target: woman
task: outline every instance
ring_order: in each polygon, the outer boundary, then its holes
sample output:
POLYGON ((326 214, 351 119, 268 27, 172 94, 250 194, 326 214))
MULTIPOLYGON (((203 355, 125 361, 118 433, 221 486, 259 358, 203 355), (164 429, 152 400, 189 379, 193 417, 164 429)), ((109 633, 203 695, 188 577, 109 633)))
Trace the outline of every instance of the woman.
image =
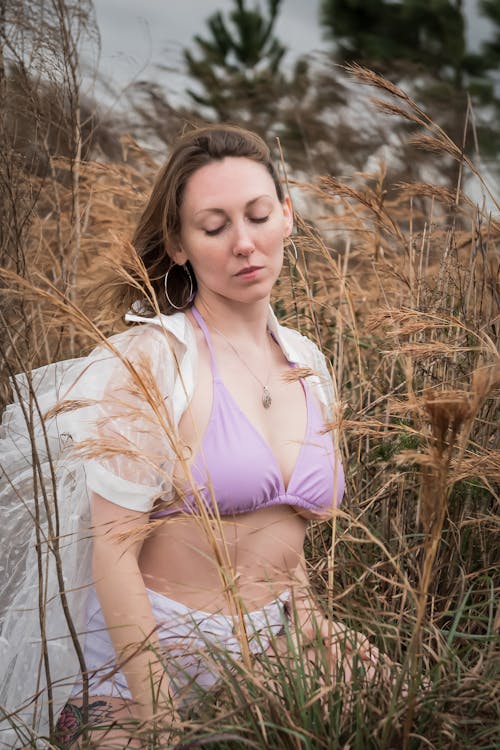
MULTIPOLYGON (((147 271, 147 278, 136 277, 123 292, 134 311, 126 319, 137 324, 95 351, 64 393, 61 417, 75 445, 84 453, 91 512, 93 585, 87 601, 87 632, 84 655, 89 683, 77 680, 58 723, 60 746, 75 746, 84 718, 96 726, 122 724, 105 736, 119 746, 138 723, 150 727, 154 715, 168 721, 217 681, 217 669, 206 648, 220 649, 251 666, 251 655, 270 650, 293 619, 305 644, 320 632, 337 657, 335 634, 343 628, 330 625, 310 601, 302 549, 308 520, 329 518, 343 495, 343 472, 331 435, 322 428, 331 419, 332 387, 325 362, 315 345, 297 332, 279 325, 269 306, 271 293, 282 267, 285 242, 292 232, 293 216, 290 198, 284 195, 266 144, 255 134, 236 127, 216 126, 189 132, 179 139, 158 177, 132 242, 147 271), (88 686, 89 706, 82 698, 88 686)), ((361 659, 374 657, 369 648, 360 648, 361 659)))

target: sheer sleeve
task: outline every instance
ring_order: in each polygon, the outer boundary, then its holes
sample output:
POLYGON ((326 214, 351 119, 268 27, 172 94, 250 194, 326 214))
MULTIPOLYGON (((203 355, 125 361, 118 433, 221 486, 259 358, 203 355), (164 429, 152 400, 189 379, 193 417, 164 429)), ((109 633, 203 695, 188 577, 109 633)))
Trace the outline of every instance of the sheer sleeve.
POLYGON ((330 430, 336 419, 339 402, 335 380, 331 369, 324 355, 314 342, 294 329, 286 329, 293 342, 293 349, 296 354, 298 363, 307 367, 312 371, 308 381, 311 388, 322 408, 326 424, 330 430))
MULTIPOLYGON (((176 424, 186 402, 182 376, 178 375, 177 360, 186 350, 159 326, 148 323, 115 336, 97 348, 89 357, 54 363, 13 378, 14 401, 4 411, 0 432, 0 748, 22 747, 49 733, 50 716, 55 721, 77 676, 85 671, 80 640, 86 630, 86 601, 88 588, 92 584, 91 563, 92 534, 88 490, 94 490, 112 502, 136 510, 147 511, 160 493, 167 499, 171 492, 170 476, 175 456, 176 424)), ((191 367, 182 366, 191 379, 191 367)))
POLYGON ((135 511, 149 511, 157 497, 170 495, 173 460, 176 452, 176 431, 172 406, 174 386, 177 375, 177 358, 166 333, 159 326, 146 325, 129 330, 110 339, 91 354, 73 381, 66 383, 56 410, 60 430, 71 437, 74 454, 83 461, 88 489, 96 492, 109 501, 135 511))

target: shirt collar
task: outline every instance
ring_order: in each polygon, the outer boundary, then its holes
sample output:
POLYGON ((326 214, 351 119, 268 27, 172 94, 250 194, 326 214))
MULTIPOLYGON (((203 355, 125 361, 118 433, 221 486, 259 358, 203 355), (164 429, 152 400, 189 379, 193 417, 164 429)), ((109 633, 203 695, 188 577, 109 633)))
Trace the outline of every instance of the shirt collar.
MULTIPOLYGON (((187 326, 190 325, 187 317, 184 312, 179 312, 169 315, 161 314, 156 316, 150 317, 131 311, 125 315, 125 322, 144 323, 148 323, 160 326, 164 329, 171 333, 185 346, 187 345, 187 326)), ((280 325, 274 312, 271 306, 269 306, 267 323, 268 329, 279 345, 287 359, 291 362, 298 362, 297 354, 285 339, 284 333, 288 330, 280 325)))

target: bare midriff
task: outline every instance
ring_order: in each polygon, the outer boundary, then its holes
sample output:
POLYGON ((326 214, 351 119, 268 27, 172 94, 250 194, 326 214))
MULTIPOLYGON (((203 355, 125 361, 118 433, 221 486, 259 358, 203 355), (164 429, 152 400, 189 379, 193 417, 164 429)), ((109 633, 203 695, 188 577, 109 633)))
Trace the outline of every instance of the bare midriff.
POLYGON ((161 521, 144 542, 139 562, 146 586, 191 608, 203 611, 229 613, 234 612, 234 601, 230 589, 239 597, 246 611, 257 610, 294 584, 303 547, 307 521, 286 504, 255 511, 217 519, 177 514, 161 521))
MULTIPOLYGON (((318 517, 303 511, 297 512, 291 505, 282 504, 210 520, 184 513, 173 514, 160 521, 144 542, 139 561, 146 586, 193 609, 209 612, 233 613, 234 609, 230 588, 237 594, 247 611, 258 609, 289 588, 294 583, 302 553, 308 518, 318 517)), ((279 347, 273 346, 273 403, 271 409, 255 408, 261 405, 262 387, 247 371, 229 348, 222 345, 216 352, 219 371, 225 384, 236 402, 269 444, 280 468, 286 486, 289 482, 307 426, 307 413, 303 386, 298 381, 279 377, 290 373, 290 366, 279 347)), ((197 452, 210 417, 213 395, 213 376, 209 353, 203 334, 195 323, 199 361, 197 385, 193 398, 179 425, 180 437, 193 457, 197 452)), ((175 477, 175 486, 182 486, 185 477, 180 471, 175 477)))

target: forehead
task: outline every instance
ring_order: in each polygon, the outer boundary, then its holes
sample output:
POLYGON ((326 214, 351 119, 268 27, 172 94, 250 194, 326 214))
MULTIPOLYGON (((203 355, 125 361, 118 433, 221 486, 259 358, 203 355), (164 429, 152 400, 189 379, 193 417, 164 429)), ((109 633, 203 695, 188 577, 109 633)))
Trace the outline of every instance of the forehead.
POLYGON ((212 208, 229 208, 234 205, 244 205, 259 196, 267 195, 273 199, 277 199, 276 188, 273 180, 266 167, 262 164, 243 157, 227 157, 219 161, 213 161, 197 170, 187 182, 180 211, 194 212, 212 208))

